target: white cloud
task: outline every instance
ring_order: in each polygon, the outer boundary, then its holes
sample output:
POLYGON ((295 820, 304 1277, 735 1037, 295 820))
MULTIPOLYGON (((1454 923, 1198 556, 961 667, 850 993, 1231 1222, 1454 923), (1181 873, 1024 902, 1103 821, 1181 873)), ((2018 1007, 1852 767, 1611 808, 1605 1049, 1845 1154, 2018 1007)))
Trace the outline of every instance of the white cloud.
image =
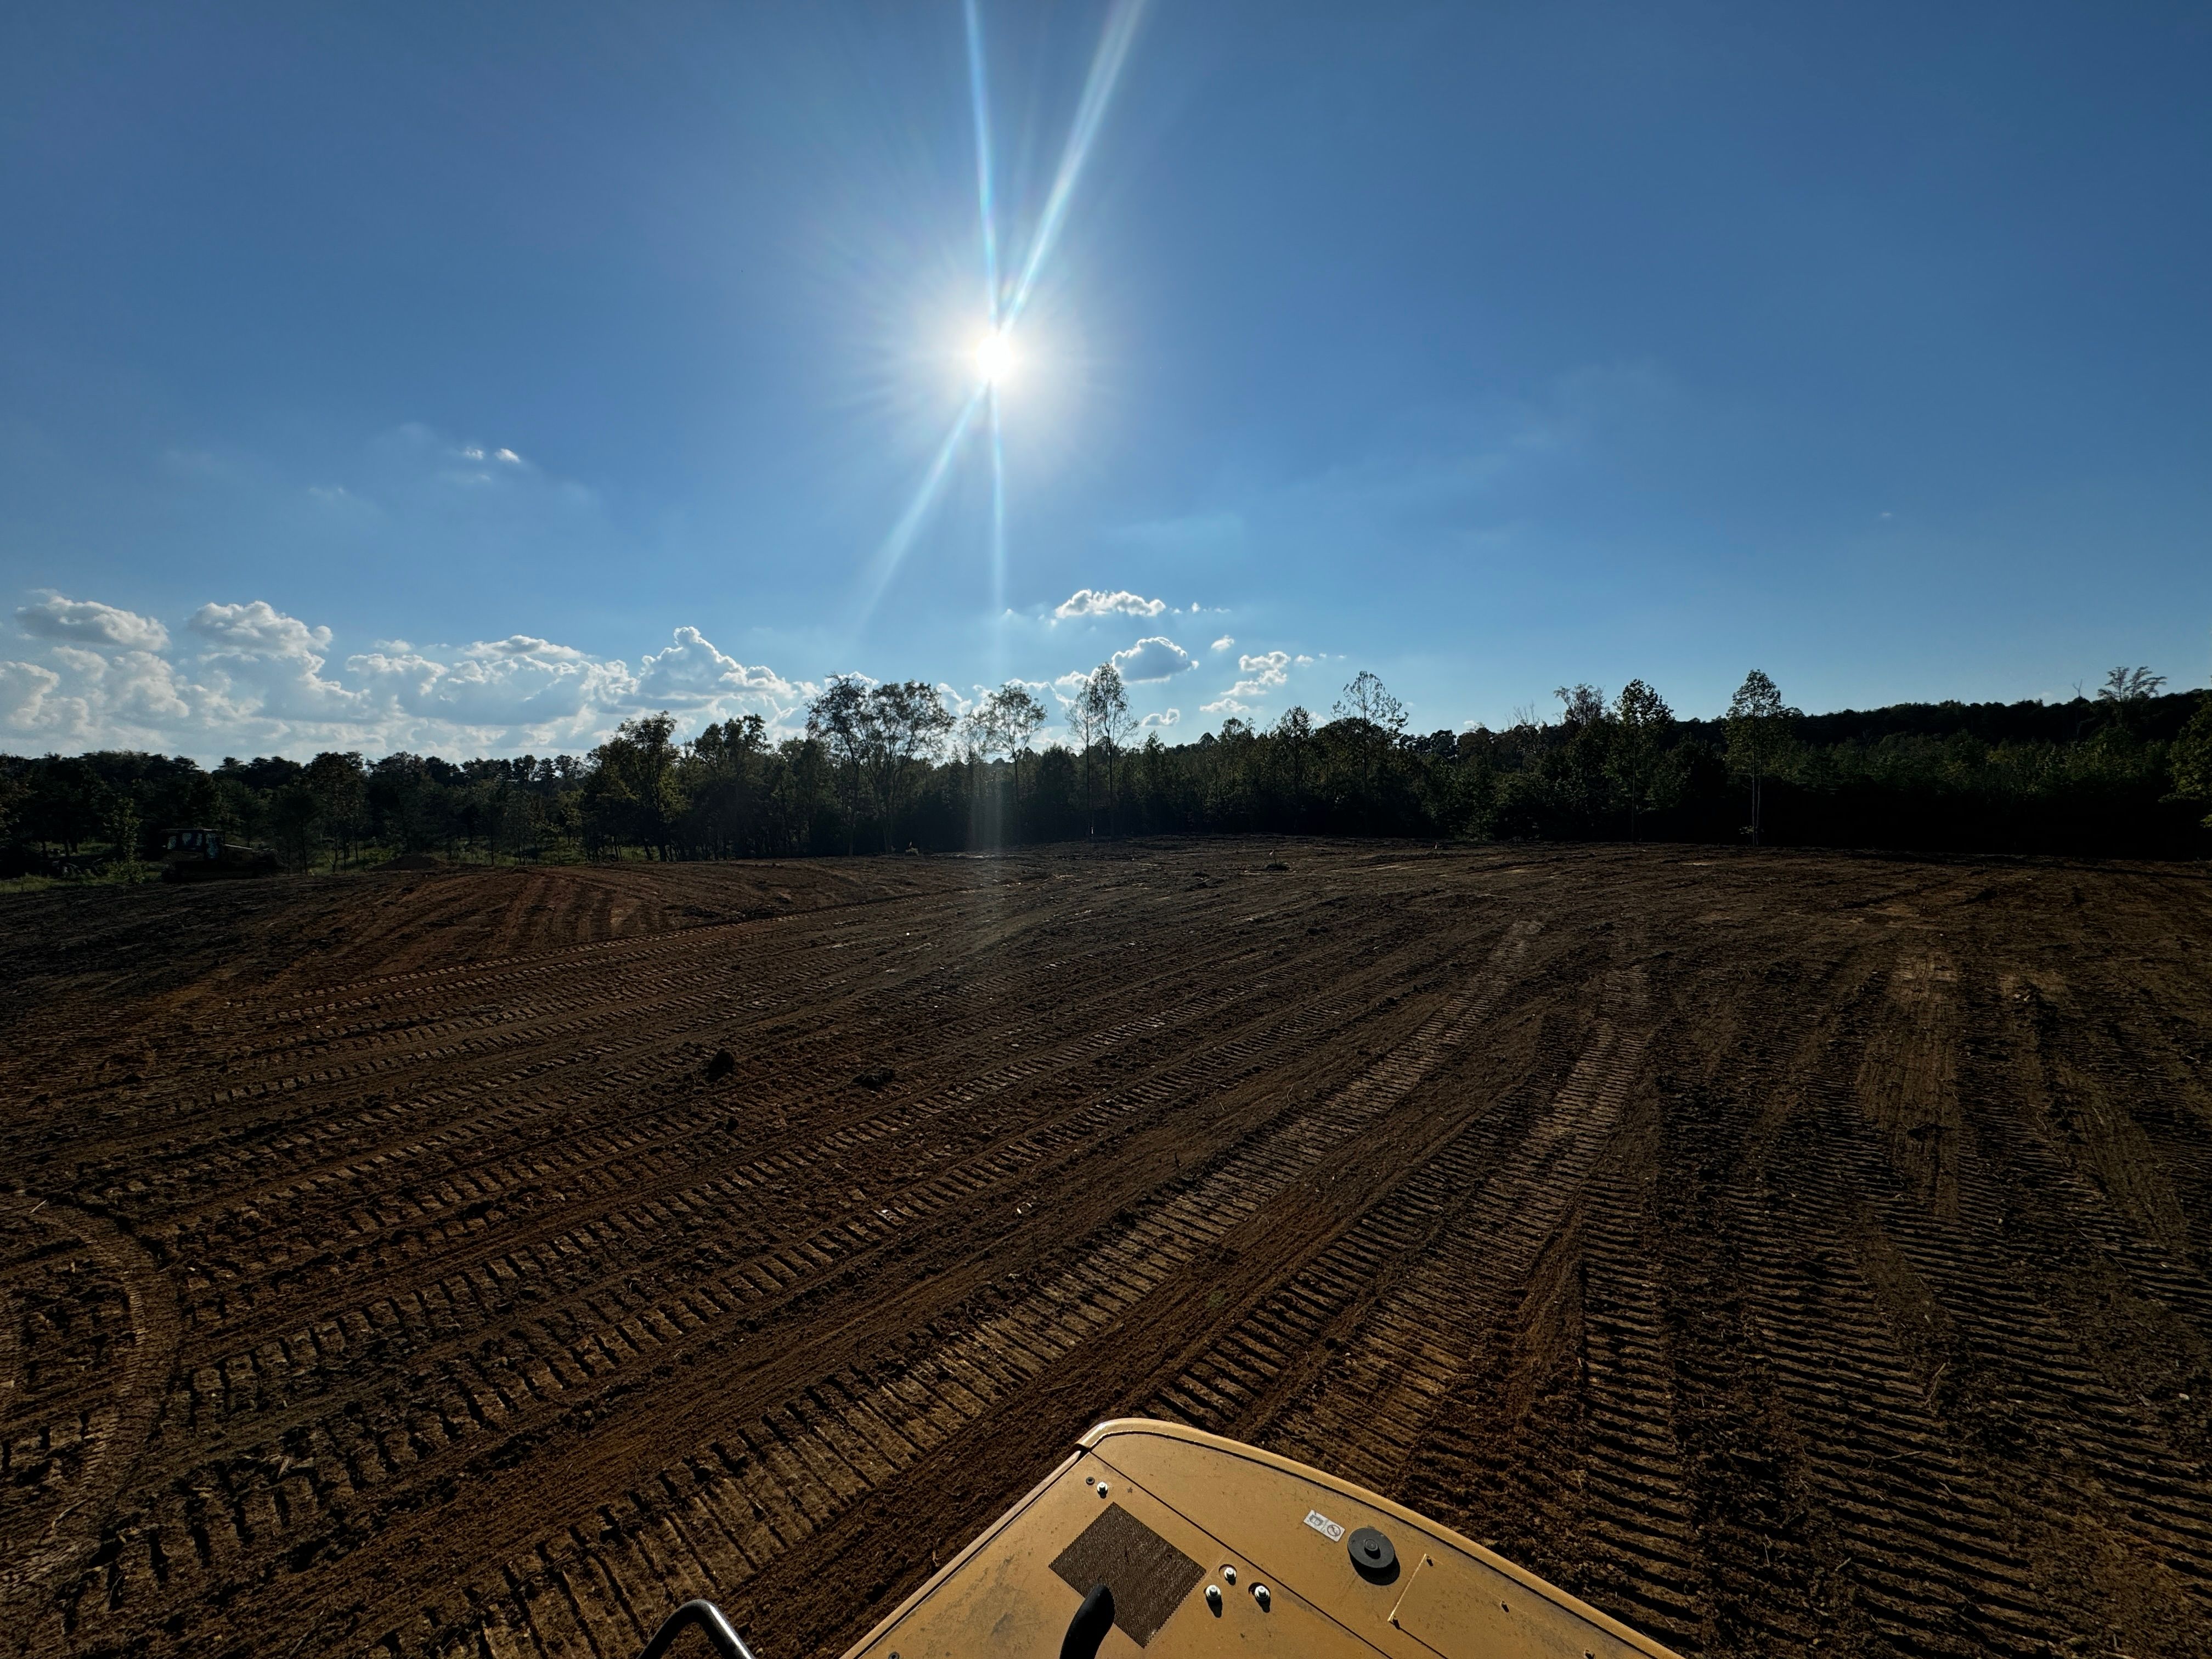
POLYGON ((1213 641, 1210 648, 1215 652, 1221 652, 1231 648, 1237 643, 1233 637, 1224 635, 1213 641))
POLYGON ((252 729, 252 722, 351 723, 368 713, 367 697, 321 674, 332 635, 327 627, 313 627, 258 599, 244 605, 205 604, 189 620, 187 627, 210 645, 198 660, 198 712, 202 718, 252 729))
POLYGON ((1131 648, 1112 653, 1112 662, 1125 681, 1138 683, 1165 680, 1197 665, 1197 659, 1172 641, 1163 636, 1152 636, 1139 640, 1131 648))
POLYGON ((1146 714, 1140 722, 1142 727, 1164 730, 1178 724, 1182 716, 1180 709, 1171 708, 1164 711, 1146 714))
POLYGON ((56 592, 46 591, 40 604, 20 608, 15 614, 18 625, 27 635, 100 648, 116 647, 130 650, 160 651, 168 645, 168 632, 159 621, 94 601, 70 600, 56 592))
POLYGON ((312 628, 297 619, 278 611, 264 600, 244 605, 205 604, 191 617, 187 627, 214 641, 219 649, 258 656, 303 656, 327 648, 332 635, 327 627, 312 628))
POLYGON ((1055 620, 1120 615, 1148 618, 1160 616, 1168 609, 1164 600, 1147 599, 1126 590, 1110 592, 1095 591, 1085 587, 1078 590, 1054 611, 1055 620))
POLYGON ((0 747, 28 739, 46 747, 153 749, 211 758, 223 753, 284 753, 303 757, 325 747, 376 754, 406 749, 461 755, 588 749, 629 713, 662 707, 702 722, 752 709, 781 724, 814 688, 727 657, 694 627, 675 629, 670 646, 645 656, 639 668, 523 633, 454 648, 386 640, 334 669, 327 665, 332 633, 258 601, 200 606, 174 647, 160 623, 111 606, 52 595, 24 612, 26 632, 48 641, 41 660, 0 662, 0 747))
POLYGON ((1255 690, 1279 685, 1285 681, 1291 659, 1288 654, 1279 650, 1256 655, 1239 654, 1239 669, 1241 673, 1249 678, 1255 690))
POLYGON ((1240 715, 1252 714, 1254 706, 1245 699, 1266 697, 1285 683, 1292 659, 1289 653, 1279 650, 1256 654, 1239 654, 1238 664, 1241 678, 1213 702, 1201 705, 1202 712, 1240 715))
POLYGON ((509 448, 501 447, 495 450, 493 454, 493 459, 504 463, 519 465, 523 464, 520 457, 515 452, 509 448))
POLYGON ((427 720, 478 732, 521 729, 549 736, 587 726, 587 717, 629 701, 637 684, 621 660, 597 662, 558 647, 551 653, 501 652, 477 646, 449 663, 419 654, 391 657, 380 653, 349 658, 345 669, 366 688, 386 719, 427 720))
MULTIPOLYGON (((468 647, 465 654, 477 658, 532 658, 544 661, 564 661, 584 662, 591 660, 585 653, 534 636, 515 634, 498 641, 478 641, 468 647)), ((412 650, 403 641, 395 643, 400 651, 412 650)))
POLYGON ((639 701, 661 707, 700 707, 736 697, 790 698, 796 688, 765 667, 749 667, 722 653, 695 628, 684 625, 673 630, 673 642, 659 653, 647 655, 641 665, 635 694, 639 701))
POLYGON ((0 659, 0 726, 27 732, 47 730, 70 724, 84 713, 82 704, 65 709, 53 696, 62 682, 60 675, 41 665, 0 659))
POLYGON ((171 665, 161 656, 149 652, 96 653, 64 646, 55 647, 51 657, 60 664, 72 687, 89 704, 101 707, 112 716, 137 727, 154 727, 183 718, 191 712, 171 665))

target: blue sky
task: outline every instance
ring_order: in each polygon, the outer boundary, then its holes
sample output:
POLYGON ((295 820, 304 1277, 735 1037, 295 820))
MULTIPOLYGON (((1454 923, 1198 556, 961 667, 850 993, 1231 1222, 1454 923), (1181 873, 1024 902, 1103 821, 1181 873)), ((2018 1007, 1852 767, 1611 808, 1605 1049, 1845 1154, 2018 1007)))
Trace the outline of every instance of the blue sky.
POLYGON ((576 749, 639 708, 782 719, 830 672, 931 679, 960 697, 1009 676, 1044 685, 1121 653, 1139 708, 1177 737, 1301 703, 1324 714, 1354 671, 1376 670, 1426 728, 1506 721, 1565 683, 1649 678, 1685 714, 1712 714, 1753 665, 1808 709, 1924 698, 2058 697, 2124 661, 2201 685, 2211 657, 2212 15, 2200 7, 980 3, 1002 294, 1034 252, 1058 180, 1062 204, 999 385, 1005 520, 998 555, 987 413, 922 487, 976 385, 975 348, 989 326, 969 35, 960 0, 872 6, 13 7, 0 15, 0 749, 149 746, 192 753, 576 749))

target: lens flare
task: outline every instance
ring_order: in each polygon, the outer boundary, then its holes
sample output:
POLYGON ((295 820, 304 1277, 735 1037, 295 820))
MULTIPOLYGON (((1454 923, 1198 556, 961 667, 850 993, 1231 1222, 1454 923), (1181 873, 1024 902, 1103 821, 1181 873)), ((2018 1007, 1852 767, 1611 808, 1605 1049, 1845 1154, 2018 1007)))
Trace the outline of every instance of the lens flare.
POLYGON ((975 136, 987 330, 974 349, 975 380, 958 415, 910 502, 873 559, 856 626, 866 626, 940 496, 963 441, 981 415, 988 436, 991 499, 991 557, 994 611, 1003 611, 1006 556, 1006 466, 1000 407, 1001 388, 1018 366, 1010 335, 1034 295, 1042 271, 1060 235, 1074 191, 1102 129, 1148 0, 1113 0, 1042 214, 1018 261, 1005 258, 1015 247, 1000 244, 982 24, 978 0, 962 0, 975 136))

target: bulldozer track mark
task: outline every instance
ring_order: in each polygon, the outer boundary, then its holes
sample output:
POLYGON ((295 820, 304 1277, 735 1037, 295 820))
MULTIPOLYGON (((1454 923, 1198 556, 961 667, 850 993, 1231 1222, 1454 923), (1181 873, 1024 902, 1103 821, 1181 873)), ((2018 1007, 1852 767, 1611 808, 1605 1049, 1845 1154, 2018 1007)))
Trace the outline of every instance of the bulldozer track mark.
MULTIPOLYGON (((729 1547, 685 1561, 699 1583, 726 1587, 744 1583, 766 1560, 804 1539, 843 1508, 990 1410, 1129 1313, 1237 1224, 1262 1211, 1333 1149, 1404 1099, 1463 1038, 1497 988, 1486 985, 1480 994, 1457 996, 1378 1064, 1323 1101, 1279 1121, 1183 1190, 1148 1203, 1132 1220, 1087 1242, 1079 1259, 1005 1310, 956 1332, 939 1331, 941 1346, 884 1378, 857 1370, 829 1378, 747 1431, 744 1453, 715 1449, 732 1476, 757 1465, 787 1495, 770 1538, 757 1532, 747 1553, 724 1530, 718 1535, 729 1547), (797 1499, 807 1492, 826 1495, 809 1512, 797 1499), (851 1403, 841 1413, 827 1390, 851 1403)), ((681 1599, 662 1563, 652 1563, 646 1540, 656 1533, 708 1537, 720 1481, 694 1465, 682 1481, 669 1472, 629 1502, 653 1519, 635 1534, 649 1576, 624 1598, 647 1603, 647 1627, 681 1599), (662 1511, 653 1501, 653 1492, 678 1494, 678 1507, 662 1511)), ((771 1489, 752 1482, 745 1486, 759 1514, 773 1516, 771 1489)), ((624 1568, 618 1556, 607 1568, 619 1578, 624 1568)), ((1518 939, 1498 953, 1510 958, 1518 939)))
POLYGON ((2017 1622, 2033 1626, 2043 1614, 2019 1595, 2025 1577, 2000 1509, 1983 1493, 1978 1474, 1948 1449, 1942 1426, 1929 1407, 1920 1377, 1894 1346, 1888 1322, 1856 1273, 1838 1225, 1771 1200, 1765 1208, 1794 1211, 1786 1238, 1765 1222, 1753 1229, 1745 1257, 1754 1322, 1765 1337, 1765 1364, 1796 1425, 1808 1478, 1828 1523, 1846 1542, 1858 1601, 1876 1629, 1905 1647, 1933 1645, 1940 1652, 1967 1632, 1956 1623, 1960 1609, 1974 1608, 1970 1634, 1984 1651, 2009 1651, 2017 1622), (1820 1287, 1817 1297, 1806 1293, 1808 1277, 1820 1287))
MULTIPOLYGON (((447 1340, 447 1362, 408 1382, 418 1407, 380 1425, 326 1413, 309 1421, 292 1419, 281 1409, 284 1380, 299 1367, 283 1343, 267 1344, 216 1369, 201 1384, 206 1396, 236 1395, 234 1413, 260 1416, 288 1442, 304 1435, 326 1468, 320 1485, 354 1489, 404 1475, 416 1480, 465 1456, 481 1438, 522 1432, 532 1416, 563 1409, 568 1391, 594 1392, 637 1370, 665 1370, 672 1350, 692 1346, 769 1297, 785 1301, 842 1267, 854 1250, 872 1247, 974 1194, 974 1179, 916 1191, 845 1229, 825 1230, 744 1264, 748 1270, 642 1304, 612 1290, 582 1303, 581 1321, 514 1365, 460 1352, 466 1333, 447 1340)), ((1180 1091, 1204 1091, 1249 1070, 1255 1057, 1285 1045, 1327 1043, 1342 1019, 1363 1018, 1360 1006, 1328 1013, 1291 1006, 1252 1035, 1224 1039, 1186 1061, 1177 1074, 1149 1079, 1091 1103, 1073 1124, 1079 1135, 1113 1128, 1180 1091)), ((307 1490, 258 1516, 238 1509, 200 1519, 198 1534, 229 1529, 240 1536, 225 1553, 233 1559, 295 1547, 299 1534, 324 1522, 315 1492, 307 1490)), ((356 1316, 364 1338, 386 1346, 411 1328, 441 1333, 467 1319, 483 1289, 474 1284, 424 1291, 356 1316)), ((241 1461, 257 1486, 260 1470, 284 1460, 265 1442, 221 1468, 191 1477, 206 1486, 227 1485, 241 1461)), ((1122 1291, 1106 1281, 1090 1288, 1091 1308, 1115 1308, 1122 1291)), ((647 1206, 647 1221, 664 1230, 680 1218, 647 1206)), ((1162 1222, 1164 1240, 1182 1230, 1172 1213, 1162 1222)), ((1109 1245, 1099 1259, 1116 1261, 1123 1252, 1109 1245)), ((981 1092, 971 1085, 958 1091, 963 1103, 981 1092)))
POLYGON ((9 1386, 0 1404, 0 1475, 19 1495, 35 1485, 39 1502, 17 1497, 0 1529, 0 1613, 22 1618, 28 1601, 96 1551, 106 1510, 125 1484, 160 1419, 182 1333, 173 1288, 140 1245, 110 1217, 48 1197, 23 1194, 0 1219, 12 1248, 0 1272, 0 1313, 8 1318, 9 1386), (89 1315, 99 1326, 97 1345, 86 1353, 53 1357, 87 1373, 74 1388, 32 1372, 33 1352, 61 1344, 21 1340, 18 1307, 34 1275, 47 1279, 40 1310, 46 1335, 66 1340, 72 1316, 89 1315), (64 1274, 77 1282, 58 1292, 52 1282, 64 1274))
POLYGON ((1504 1314, 1537 1255, 1565 1219, 1606 1139, 1617 1126, 1643 1050, 1641 975, 1631 969, 1610 973, 1597 1022, 1572 1073, 1503 1158, 1453 1195, 1458 1211, 1419 1257, 1402 1269, 1307 1395, 1271 1427, 1266 1439, 1289 1455, 1308 1460, 1321 1448, 1362 1483, 1394 1489, 1483 1329, 1504 1314))
POLYGON ((1266 859, 1207 842, 967 860, 629 870, 216 893, 180 919, 259 904, 240 959, 136 992, 128 961, 33 978, 0 1061, 0 1159, 57 1202, 1 1200, 0 1583, 16 1589, 0 1652, 628 1656, 675 1601, 711 1594, 771 1653, 836 1652, 1106 1414, 1146 1409, 1277 1446, 1413 1503, 1690 1655, 2191 1652, 2212 1575, 2212 1005, 2185 941, 2212 927, 2212 896, 2136 871, 1987 873, 1792 854, 1686 862, 1677 848, 1521 848, 1409 859, 1312 843, 1266 859), (64 1225, 82 1209, 113 1218, 138 1289, 64 1225), (67 1005, 78 985, 111 987, 97 1024, 67 1005), (298 913, 329 949, 300 951, 276 919, 298 913))

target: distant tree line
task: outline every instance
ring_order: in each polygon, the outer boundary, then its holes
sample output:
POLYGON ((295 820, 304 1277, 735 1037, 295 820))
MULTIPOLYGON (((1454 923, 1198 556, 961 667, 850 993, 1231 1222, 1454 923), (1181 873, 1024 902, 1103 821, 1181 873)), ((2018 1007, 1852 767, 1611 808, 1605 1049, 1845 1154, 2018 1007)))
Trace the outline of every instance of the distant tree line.
POLYGON ((269 847, 291 868, 341 868, 412 853, 485 861, 720 858, 958 851, 1084 837, 1254 832, 1498 840, 1637 840, 2195 858, 2212 849, 2212 692, 2161 696, 2162 680, 2143 669, 2116 669, 2096 695, 2058 703, 1917 704, 1808 716, 1787 705, 1771 678, 1753 671, 1719 720, 1678 720, 1656 690, 1638 679, 1609 697, 1587 684, 1560 689, 1550 718, 1528 712, 1506 729, 1411 732, 1405 707, 1371 672, 1357 675, 1324 720, 1297 707, 1264 727, 1237 718, 1187 744, 1169 744, 1133 719, 1121 677, 1109 663, 1086 677, 1056 720, 1026 685, 1011 682, 958 716, 928 684, 835 678, 810 706, 802 734, 777 734, 755 715, 710 724, 684 742, 668 713, 631 719, 588 755, 453 761, 410 754, 228 760, 211 770, 183 758, 124 751, 0 759, 0 876, 133 867, 155 858, 165 828, 204 824, 269 847))

